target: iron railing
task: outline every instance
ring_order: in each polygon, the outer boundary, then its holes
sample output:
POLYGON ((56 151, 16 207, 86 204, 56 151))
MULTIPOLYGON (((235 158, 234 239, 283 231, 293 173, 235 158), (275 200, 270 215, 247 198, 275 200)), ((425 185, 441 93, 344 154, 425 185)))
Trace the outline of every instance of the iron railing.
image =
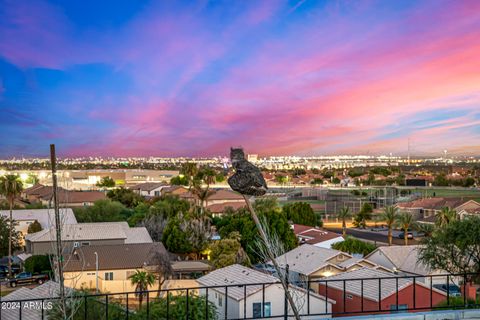
MULTIPOLYGON (((94 320, 107 319, 188 319, 222 319, 226 320, 241 319, 292 319, 292 313, 287 311, 282 287, 280 282, 233 284, 213 286, 204 286, 175 289, 151 290, 140 292, 107 293, 91 294, 84 292, 67 297, 67 314, 74 319, 94 320), (253 315, 253 303, 260 303, 260 312, 253 315), (277 287, 271 291, 271 286, 277 287)), ((290 289, 296 293, 296 301, 302 317, 309 316, 325 317, 347 315, 360 315, 473 308, 480 309, 480 304, 475 285, 480 278, 480 274, 470 274, 466 273, 422 276, 402 276, 367 278, 330 279, 324 278, 298 282, 290 289)), ((0 299, 0 319, 59 319, 63 318, 57 308, 59 297, 12 300, 7 297, 0 299)))

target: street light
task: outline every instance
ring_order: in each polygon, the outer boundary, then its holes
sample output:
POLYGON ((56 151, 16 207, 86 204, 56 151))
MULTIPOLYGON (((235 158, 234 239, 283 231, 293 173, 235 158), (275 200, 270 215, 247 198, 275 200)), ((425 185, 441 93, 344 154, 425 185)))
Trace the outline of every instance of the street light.
POLYGON ((98 270, 99 266, 98 261, 98 256, 97 252, 94 252, 95 256, 95 263, 96 273, 95 271, 96 279, 96 292, 98 295, 98 270))

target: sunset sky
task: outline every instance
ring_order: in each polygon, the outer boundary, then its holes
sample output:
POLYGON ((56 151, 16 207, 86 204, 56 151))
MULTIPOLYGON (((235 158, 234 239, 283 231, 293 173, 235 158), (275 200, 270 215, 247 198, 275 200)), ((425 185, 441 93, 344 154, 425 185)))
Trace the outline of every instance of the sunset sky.
POLYGON ((0 0, 0 158, 15 156, 47 156, 50 143, 56 143, 59 156, 193 156, 226 155, 230 146, 243 146, 247 152, 268 155, 374 154, 406 154, 408 138, 414 154, 441 155, 446 148, 450 152, 480 155, 480 1, 418 1, 313 1, 309 0, 217 1, 6 1, 0 0))

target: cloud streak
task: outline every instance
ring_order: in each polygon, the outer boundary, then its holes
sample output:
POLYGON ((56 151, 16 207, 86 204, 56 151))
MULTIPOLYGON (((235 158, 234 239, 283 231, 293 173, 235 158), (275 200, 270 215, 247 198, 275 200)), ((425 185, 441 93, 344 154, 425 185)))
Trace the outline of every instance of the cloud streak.
MULTIPOLYGON (((288 3, 269 1, 262 3, 235 2, 230 5, 200 2, 189 6, 170 3, 142 4, 127 18, 114 25, 91 26, 87 14, 73 17, 69 8, 41 1, 27 5, 6 1, 0 7, 0 46, 0 115, 3 119, 0 133, 8 137, 0 142, 0 156, 12 156, 24 149, 24 154, 45 155, 48 143, 56 142, 65 155, 164 155, 224 155, 231 145, 242 145, 250 152, 263 154, 388 153, 405 154, 407 138, 414 136, 417 153, 438 153, 451 147, 466 151, 479 139, 480 68, 480 5, 478 1, 452 1, 353 3, 344 1, 313 5, 308 2, 288 3)), ((115 6, 109 14, 115 15, 115 6)))

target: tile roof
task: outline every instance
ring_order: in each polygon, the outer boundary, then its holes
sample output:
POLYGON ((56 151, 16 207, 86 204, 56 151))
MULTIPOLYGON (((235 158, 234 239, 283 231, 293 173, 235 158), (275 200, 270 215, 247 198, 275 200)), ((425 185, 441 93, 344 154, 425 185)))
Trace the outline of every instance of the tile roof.
POLYGON ((436 197, 434 198, 428 198, 420 199, 408 202, 398 203, 397 206, 401 208, 420 208, 427 209, 440 210, 445 207, 449 207, 453 209, 458 207, 463 204, 471 200, 472 199, 458 198, 452 198, 436 197))
POLYGON ((368 257, 372 255, 377 252, 379 252, 386 256, 395 266, 397 270, 409 273, 421 275, 428 275, 431 271, 428 267, 418 261, 418 251, 419 245, 413 245, 403 246, 397 245, 399 246, 383 246, 378 248, 374 251, 365 257, 368 261, 368 257))
POLYGON ((178 261, 172 262, 172 268, 174 272, 189 272, 208 271, 212 269, 212 268, 208 263, 200 261, 190 260, 187 260, 183 261, 178 261))
POLYGON ((208 201, 215 200, 240 200, 244 201, 244 200, 243 196, 238 193, 231 191, 232 190, 220 189, 222 190, 218 190, 208 198, 208 201))
MULTIPOLYGON (((345 292, 358 296, 362 296, 362 282, 360 279, 377 278, 393 278, 391 279, 382 279, 379 287, 379 279, 363 280, 363 296, 378 303, 380 290, 382 300, 396 292, 396 284, 395 275, 381 270, 368 268, 362 268, 353 271, 349 271, 329 277, 321 279, 323 280, 349 280, 351 281, 345 281, 345 292), (351 279, 358 279, 360 280, 350 280, 351 279)), ((327 286, 343 291, 343 281, 329 281, 327 286)), ((404 288, 412 284, 412 281, 407 279, 399 278, 398 281, 398 286, 399 290, 404 288)), ((321 285, 326 283, 320 282, 321 285)))
MULTIPOLYGON (((64 225, 62 231, 62 241, 74 241, 97 240, 120 239, 125 239, 125 243, 136 243, 153 242, 145 227, 131 228, 129 227, 127 222, 101 222, 99 223, 84 223, 68 225, 64 225)), ((36 233, 26 235, 25 239, 32 242, 45 242, 54 241, 56 232, 54 229, 46 229, 36 233)))
MULTIPOLYGON (((20 210, 12 210, 13 219, 19 221, 30 221, 37 220, 41 225, 43 229, 47 229, 55 226, 55 217, 53 209, 24 209, 20 210)), ((77 221, 73 212, 71 208, 60 208, 60 219, 63 224, 76 224, 77 221)), ((9 217, 9 210, 1 210, 0 215, 5 217, 9 217)))
POLYGON ((77 248, 75 252, 65 258, 65 263, 64 270, 67 272, 74 272, 95 270, 95 251, 98 254, 99 270, 134 269, 138 269, 147 266, 152 265, 153 261, 151 260, 153 252, 160 252, 167 253, 162 243, 144 243, 142 244, 103 245, 99 246, 84 246, 77 248))
MULTIPOLYGON (((215 270, 197 280, 202 286, 221 286, 237 284, 275 283, 280 282, 277 278, 262 272, 258 271, 236 264, 230 266, 215 270)), ((244 287, 228 287, 228 295, 232 298, 238 301, 242 300, 244 297, 244 287)), ((253 285, 249 286, 246 286, 246 295, 248 296, 262 289, 262 285, 253 285)), ((224 290, 224 288, 220 288, 219 290, 224 290)))
MULTIPOLYGON (((58 198, 60 204, 65 203, 75 203, 94 202, 102 199, 106 199, 106 196, 104 192, 96 191, 73 191, 64 189, 60 187, 58 189, 58 198)), ((23 191, 28 196, 35 196, 45 201, 51 200, 53 196, 53 188, 54 187, 50 186, 37 185, 23 191)))
MULTIPOLYGON (((292 250, 277 258, 277 262, 281 267, 285 267, 287 263, 290 270, 306 275, 310 275, 312 273, 329 264, 327 261, 328 260, 343 252, 337 250, 324 248, 308 244, 304 244, 292 250)), ((343 254, 348 256, 348 254, 344 253, 343 254)))
POLYGON ((149 182, 145 183, 141 183, 130 187, 131 190, 135 190, 151 192, 153 190, 163 187, 167 187, 168 185, 164 183, 160 183, 149 182))
POLYGON ((342 237, 342 235, 336 233, 321 229, 313 227, 306 226, 294 224, 293 226, 294 232, 298 237, 305 240, 307 244, 316 244, 333 239, 342 237))
POLYGON ((224 213, 228 206, 234 210, 237 210, 241 208, 243 208, 247 205, 243 202, 225 202, 223 203, 218 203, 207 206, 210 212, 215 213, 224 213))

